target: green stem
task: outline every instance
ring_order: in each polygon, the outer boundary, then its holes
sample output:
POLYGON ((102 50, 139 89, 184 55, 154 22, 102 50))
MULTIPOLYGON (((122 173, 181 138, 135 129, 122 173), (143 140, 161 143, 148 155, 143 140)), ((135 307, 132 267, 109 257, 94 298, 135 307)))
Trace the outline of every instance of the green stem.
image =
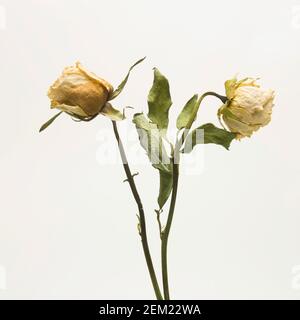
POLYGON ((179 169, 179 165, 180 164, 175 161, 176 157, 172 157, 173 171, 173 187, 171 199, 170 207, 168 215, 167 222, 166 226, 162 233, 161 252, 162 274, 163 282, 164 296, 165 300, 170 300, 169 288, 168 279, 168 267, 167 258, 168 240, 171 227, 175 209, 177 194, 178 189, 179 169))
MULTIPOLYGON (((166 226, 162 233, 161 250, 162 275, 163 281, 163 286, 164 296, 165 300, 170 300, 169 284, 168 277, 168 261, 167 257, 168 241, 169 236, 174 214, 178 190, 179 170, 180 154, 180 150, 187 136, 191 126, 184 129, 184 131, 180 139, 176 141, 174 152, 172 159, 173 171, 173 183, 171 199, 169 211, 166 226)), ((225 104, 227 100, 227 97, 218 94, 214 92, 209 91, 200 96, 199 101, 199 106, 204 98, 207 96, 214 96, 220 99, 225 104)))
POLYGON ((133 176, 130 169, 124 148, 123 144, 119 135, 116 122, 112 121, 114 133, 116 138, 123 165, 127 178, 129 184, 133 195, 139 210, 140 235, 141 236, 142 244, 143 249, 148 269, 157 300, 163 300, 163 298, 159 286, 153 264, 149 248, 147 237, 146 223, 144 211, 142 203, 134 181, 133 176))
POLYGON ((205 92, 200 98, 201 99, 200 103, 202 101, 204 97, 209 96, 213 96, 219 98, 223 103, 227 103, 225 102, 229 99, 227 97, 216 93, 211 91, 207 91, 209 92, 205 92))

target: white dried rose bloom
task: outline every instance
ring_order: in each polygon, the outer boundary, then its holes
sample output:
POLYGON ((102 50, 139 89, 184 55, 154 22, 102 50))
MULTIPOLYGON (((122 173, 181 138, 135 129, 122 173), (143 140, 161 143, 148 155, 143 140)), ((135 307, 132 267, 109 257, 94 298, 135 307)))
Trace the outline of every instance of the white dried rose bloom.
POLYGON ((260 128, 268 124, 271 120, 272 108, 274 104, 274 91, 270 89, 266 90, 261 89, 259 85, 257 84, 255 79, 248 78, 238 81, 234 78, 225 82, 226 95, 228 100, 219 110, 218 114, 230 131, 237 134, 237 139, 240 139, 244 137, 249 137, 260 128))
POLYGON ((106 81, 98 77, 84 68, 78 61, 75 66, 67 67, 64 70, 62 74, 49 89, 48 96, 51 100, 51 108, 56 108, 68 113, 71 114, 82 117, 94 116, 100 113, 108 100, 109 96, 113 91, 113 87, 106 81))

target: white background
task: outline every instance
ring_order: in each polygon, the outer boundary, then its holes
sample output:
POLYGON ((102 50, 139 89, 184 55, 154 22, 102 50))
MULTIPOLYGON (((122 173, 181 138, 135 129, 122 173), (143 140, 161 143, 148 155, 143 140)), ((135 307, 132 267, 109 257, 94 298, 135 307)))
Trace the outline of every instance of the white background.
MULTIPOLYGON (((103 148, 102 134, 111 134, 111 123, 102 116, 89 123, 76 123, 66 116, 60 118, 42 134, 37 133, 40 125, 54 114, 50 109, 46 93, 49 86, 59 75, 63 68, 79 60, 88 68, 116 86, 124 76, 130 64, 147 54, 147 60, 134 71, 125 90, 114 104, 121 108, 129 104, 138 112, 147 108, 146 97, 152 82, 152 67, 156 66, 170 79, 173 101, 172 120, 192 94, 212 90, 224 94, 223 82, 234 75, 260 77, 262 85, 276 90, 276 103, 271 124, 248 139, 233 143, 230 152, 214 144, 196 148, 194 152, 204 164, 201 174, 187 174, 184 169, 180 178, 179 197, 169 244, 171 296, 178 299, 232 299, 299 298, 300 233, 299 126, 300 0, 206 1, 150 1, 8 0, 0 0, 1 13, 0 34, 0 96, 1 106, 0 129, 1 140, 0 157, 0 255, 1 275, 0 298, 46 298, 139 299, 154 298, 136 227, 136 208, 119 163, 99 164, 103 148)), ((146 209, 151 245, 156 266, 160 267, 158 234, 154 211, 158 188, 158 175, 145 159, 145 164, 133 164, 133 170, 141 173, 136 179, 146 209)), ((198 123, 215 122, 219 100, 206 98, 198 118, 198 123)), ((123 134, 129 130, 137 143, 137 138, 129 122, 121 125, 123 134)), ((115 145, 111 139, 110 152, 116 152, 115 145)))

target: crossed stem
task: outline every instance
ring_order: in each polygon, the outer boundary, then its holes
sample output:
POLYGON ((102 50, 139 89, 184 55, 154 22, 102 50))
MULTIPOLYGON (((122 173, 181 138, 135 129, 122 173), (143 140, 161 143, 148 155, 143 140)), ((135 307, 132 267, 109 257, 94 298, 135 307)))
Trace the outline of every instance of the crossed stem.
MULTIPOLYGON (((159 223, 159 227, 161 232, 161 255, 162 273, 164 297, 162 296, 151 257, 147 237, 146 223, 144 211, 142 203, 134 180, 134 175, 132 175, 122 141, 119 134, 116 121, 112 121, 114 134, 117 141, 120 154, 127 179, 125 180, 129 183, 132 193, 137 205, 139 213, 139 232, 141 237, 143 249, 148 269, 157 300, 170 300, 168 273, 168 261, 167 257, 168 247, 168 241, 174 215, 178 190, 179 170, 180 150, 188 134, 190 127, 185 128, 180 139, 177 139, 173 153, 171 158, 171 162, 173 167, 173 185, 169 211, 166 226, 162 231, 159 214, 158 214, 157 219, 159 223)), ((218 94, 214 92, 205 92, 199 99, 199 105, 206 96, 214 96, 220 99, 224 104, 227 100, 227 97, 218 94)))

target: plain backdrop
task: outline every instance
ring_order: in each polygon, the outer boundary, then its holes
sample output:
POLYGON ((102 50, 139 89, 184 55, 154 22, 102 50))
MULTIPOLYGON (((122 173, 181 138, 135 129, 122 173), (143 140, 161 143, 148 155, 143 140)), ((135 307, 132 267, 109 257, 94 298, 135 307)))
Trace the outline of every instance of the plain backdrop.
MULTIPOLYGON (((150 299, 154 298, 137 230, 137 210, 119 162, 115 161, 116 149, 109 120, 101 116, 89 123, 78 123, 63 115, 42 134, 37 133, 40 125, 56 113, 48 107, 47 89, 60 74, 63 68, 79 60, 89 69, 117 86, 133 62, 146 55, 146 61, 135 69, 124 92, 113 104, 117 107, 133 106, 135 111, 127 110, 128 121, 120 125, 122 136, 130 142, 129 153, 139 153, 140 160, 133 163, 132 170, 141 173, 135 178, 146 209, 150 243, 156 267, 160 267, 158 230, 154 211, 157 207, 158 176, 139 147, 136 133, 130 122, 133 112, 147 111, 147 95, 152 83, 153 67, 158 67, 169 79, 174 104, 171 110, 172 125, 185 102, 195 93, 203 93, 209 89, 224 94, 224 81, 237 73, 242 77, 259 77, 263 87, 276 90, 276 103, 271 124, 248 139, 233 143, 230 152, 214 144, 196 148, 181 172, 178 201, 169 246, 171 298, 183 299, 298 299, 300 295, 300 233, 299 130, 300 0, 206 1, 84 0, 0 0, 0 101, 1 105, 0 128, 1 143, 0 154, 0 299, 55 299, 150 299), (199 160, 199 170, 188 170, 194 163, 195 158, 199 160)), ((217 122, 216 112, 221 103, 213 98, 206 98, 196 123, 217 122)))

